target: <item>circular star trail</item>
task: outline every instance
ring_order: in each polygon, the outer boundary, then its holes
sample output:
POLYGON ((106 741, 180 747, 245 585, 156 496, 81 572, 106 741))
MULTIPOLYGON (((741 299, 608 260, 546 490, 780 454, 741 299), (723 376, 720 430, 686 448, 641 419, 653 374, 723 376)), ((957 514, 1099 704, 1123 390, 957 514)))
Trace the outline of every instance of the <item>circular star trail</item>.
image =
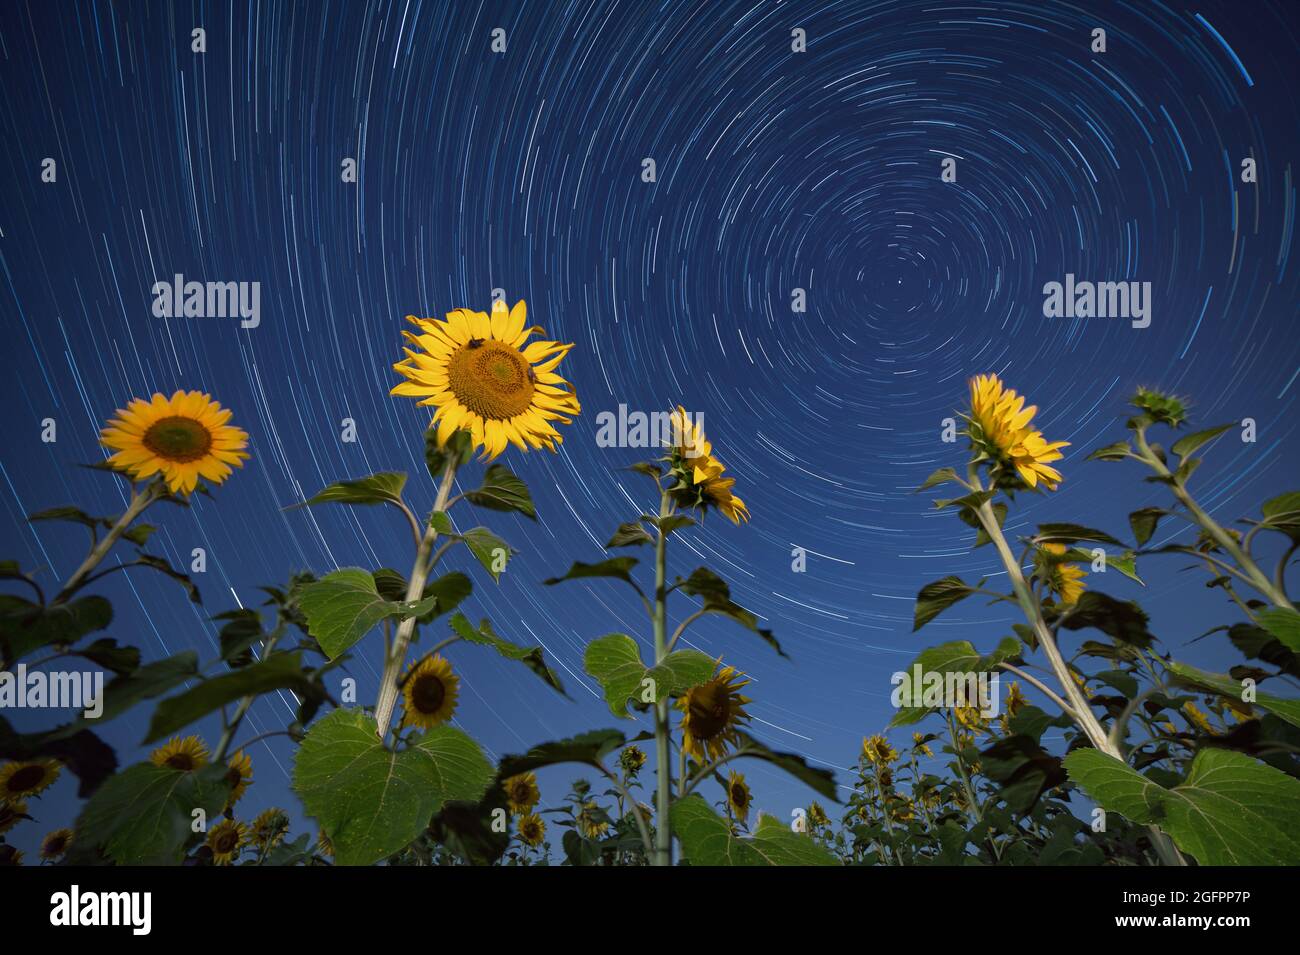
MULTIPOLYGON (((121 487, 73 464, 99 460, 98 426, 131 396, 190 387, 212 392, 250 433, 253 461, 210 498, 158 516, 157 548, 180 567, 199 546, 209 555, 198 608, 167 580, 113 575, 114 635, 154 658, 188 649, 215 655, 218 611, 261 603, 260 590, 298 570, 410 565, 405 527, 394 514, 292 506, 333 480, 407 469, 417 511, 434 500, 421 460, 427 412, 392 396, 402 317, 487 307, 497 287, 573 350, 562 368, 585 407, 557 455, 507 455, 537 497, 539 523, 494 514, 488 523, 521 551, 498 587, 479 574, 467 609, 516 642, 543 644, 572 697, 559 699, 523 668, 469 647, 453 657, 464 678, 457 721, 497 755, 614 722, 580 663, 587 640, 617 630, 650 640, 636 601, 610 583, 540 586, 575 559, 596 560, 613 527, 652 506, 652 485, 623 469, 646 453, 597 445, 597 413, 683 406, 698 414, 754 516, 748 527, 711 519, 676 548, 672 573, 709 563, 784 644, 789 662, 722 618, 691 629, 689 643, 749 673, 757 737, 840 770, 891 717, 889 676, 926 644, 911 634, 912 596, 933 578, 997 572, 970 530, 911 489, 964 452, 940 437, 974 373, 995 372, 1037 404, 1046 436, 1071 442, 1059 493, 1018 499, 1009 529, 1055 519, 1123 529, 1126 512, 1161 499, 1130 470, 1083 459, 1120 436, 1125 397, 1144 383, 1191 396, 1199 424, 1255 419, 1257 442, 1222 444, 1197 476, 1204 500, 1228 521, 1293 484, 1298 469, 1295 227, 1297 10, 1287 2, 1207 3, 1192 12, 1165 3, 918 2, 453 4, 357 1, 340 4, 7 3, 0 13, 4 201, 0 218, 0 305, 9 341, 3 400, 4 553, 56 582, 76 567, 83 542, 70 528, 28 525, 26 513, 70 502, 99 513, 122 507, 121 487), (260 322, 153 317, 151 286, 179 274, 196 281, 260 282, 260 322), (1151 283, 1149 328, 1122 318, 1045 318, 1044 285, 1077 280, 1151 283), (42 420, 53 418, 59 440, 41 442, 42 420)), ((1181 647, 1224 608, 1167 568, 1152 568, 1144 597, 1164 641, 1181 647)), ((293 746, 281 737, 257 744, 249 810, 285 803, 293 746)), ((1003 609, 962 605, 925 635, 993 645, 1013 621, 1003 609)), ((809 794, 779 773, 752 767, 758 808, 786 818, 809 794)), ((105 729, 124 763, 139 757, 147 707, 105 729)), ((373 635, 349 664, 362 703, 373 700, 378 678, 373 635)), ((250 731, 267 733, 294 718, 286 693, 259 700, 250 731)), ((74 783, 65 779, 43 805, 71 814, 74 783)), ((544 777, 543 804, 558 801, 571 774, 544 777)), ((20 712, 19 729, 46 724, 20 712)))

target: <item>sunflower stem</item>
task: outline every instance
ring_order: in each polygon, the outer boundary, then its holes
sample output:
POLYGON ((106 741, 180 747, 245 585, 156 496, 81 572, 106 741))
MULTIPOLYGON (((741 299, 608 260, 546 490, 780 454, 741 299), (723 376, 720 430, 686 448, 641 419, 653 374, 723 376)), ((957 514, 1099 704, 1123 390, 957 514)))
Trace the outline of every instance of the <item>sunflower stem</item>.
MULTIPOLYGON (((213 756, 213 762, 218 765, 224 761, 238 729, 255 699, 256 695, 249 694, 241 699, 232 718, 227 722, 213 756)), ((265 660, 272 652, 282 636, 284 624, 280 624, 267 638, 262 647, 261 659, 265 660)))
MULTIPOLYGON (((409 616, 401 620, 390 650, 387 654, 375 708, 377 737, 382 741, 387 737, 398 693, 398 680, 417 621, 415 616, 409 616)), ((408 603, 417 602, 422 598, 428 575, 433 563, 430 559, 439 535, 434 523, 430 520, 420 538, 405 597, 408 603)), ((434 513, 446 510, 457 470, 455 460, 449 460, 442 477, 434 507, 434 513)))
MULTIPOLYGON (((672 779, 669 731, 668 702, 667 697, 655 705, 655 722, 658 825, 655 834, 654 864, 658 866, 672 866, 672 835, 670 821, 670 804, 672 779)), ((666 629, 666 544, 667 536, 661 527, 657 527, 653 627, 656 666, 662 662, 668 651, 666 629)), ((671 507, 669 494, 662 492, 659 515, 662 519, 670 514, 671 507)))
POLYGON ((154 480, 138 493, 133 486, 131 499, 127 508, 101 540, 95 545, 82 563, 64 585, 53 601, 56 604, 65 601, 84 583, 91 572, 102 562, 116 542, 135 520, 143 513, 146 508, 163 496, 164 490, 162 483, 158 480, 154 480))
MULTIPOLYGON (((1026 584, 1020 565, 1016 562, 989 501, 984 501, 976 511, 981 524, 994 544, 1003 562, 1025 616, 1031 625, 1073 710, 1071 717, 1098 750, 1125 763, 1121 748, 1112 741, 1097 719, 1059 651, 1054 636, 1043 618, 1040 606, 1026 584)), ((1164 865, 1187 865, 1186 860, 1166 834, 1155 826, 1147 826, 1153 846, 1164 865)), ((982 489, 977 464, 971 463, 968 474, 976 489, 982 489)))

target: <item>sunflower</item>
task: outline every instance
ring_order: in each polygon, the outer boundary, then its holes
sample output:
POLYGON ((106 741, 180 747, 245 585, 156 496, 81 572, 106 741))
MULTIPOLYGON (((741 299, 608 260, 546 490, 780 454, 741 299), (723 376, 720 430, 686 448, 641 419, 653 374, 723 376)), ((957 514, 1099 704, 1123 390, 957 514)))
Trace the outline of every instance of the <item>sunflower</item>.
POLYGON ((288 830, 289 824, 288 816, 282 809, 272 807, 265 810, 258 815, 253 822, 250 834, 251 841, 260 849, 264 851, 273 848, 282 841, 288 830))
POLYGON ((1195 729, 1206 735, 1216 735, 1214 729, 1205 713, 1200 710, 1193 702, 1189 701, 1182 706, 1183 715, 1195 729))
POLYGON ((545 823, 539 815, 528 813, 521 816, 518 822, 518 835, 525 844, 531 847, 538 847, 544 841, 546 828, 545 823))
POLYGON ((554 371, 573 345, 541 340, 525 345, 532 333, 545 334, 541 327, 526 328, 526 303, 521 300, 509 311, 501 300, 493 304, 492 315, 460 308, 449 313, 445 321, 406 317, 421 333, 402 332, 419 351, 404 347, 407 358, 392 367, 406 379, 391 390, 391 394, 421 398, 419 405, 436 407, 437 438, 440 448, 459 428, 471 433, 474 448, 483 448, 486 461, 496 458, 510 442, 521 450, 546 448, 552 452, 563 439, 550 422, 568 423, 582 409, 572 386, 554 371))
POLYGON ((540 793, 538 788, 536 774, 532 772, 526 772, 508 778, 503 781, 502 785, 507 797, 508 805, 512 814, 519 815, 529 814, 531 810, 538 802, 540 798, 540 793))
POLYGON ((335 852, 332 842, 322 828, 318 833, 316 849, 320 855, 330 858, 334 858, 335 852))
POLYGON ((27 803, 22 800, 12 800, 8 802, 0 801, 0 835, 4 834, 18 824, 27 814, 27 803))
POLYGON ((67 851, 73 840, 73 830, 69 828, 61 828, 48 833, 43 839, 41 847, 41 858, 48 860, 54 860, 62 857, 67 851))
POLYGON ((862 754, 868 761, 879 767, 885 767, 898 759, 898 753, 889 743, 885 736, 877 734, 863 739, 862 754))
POLYGON ((922 755, 929 757, 933 757, 933 751, 929 746, 926 736, 918 731, 913 731, 913 750, 922 755))
POLYGON ((151 761, 155 765, 185 772, 190 772, 203 768, 208 762, 208 751, 203 742, 196 735, 183 738, 175 737, 151 754, 151 761))
POLYGON ((576 823, 582 835, 589 839, 596 839, 601 837, 607 832, 609 825, 605 811, 594 801, 587 801, 582 804, 581 809, 576 818, 576 823))
POLYGON ((643 750, 634 745, 630 745, 620 753, 620 764, 626 773, 630 775, 635 775, 644 767, 647 757, 643 750))
POLYGON ((125 410, 119 409, 101 432, 101 443, 115 451, 108 459, 109 464, 130 474, 133 479, 141 480, 160 473, 172 494, 188 494, 195 489, 200 477, 219 485, 250 456, 244 450, 249 436, 242 429, 228 424, 232 412, 202 392, 177 390, 170 399, 156 392, 150 401, 132 399, 125 410))
POLYGON ((975 733, 985 730, 987 725, 979 706, 960 706, 954 708, 954 714, 958 722, 963 726, 975 733))
POLYGON ((250 757, 242 750, 233 755, 228 764, 228 771, 226 775, 226 782, 232 788, 225 808, 228 810, 234 806, 243 795, 253 780, 253 776, 250 757))
POLYGON ((829 825, 830 821, 823 807, 818 802, 814 801, 809 806, 807 812, 807 818, 811 828, 818 829, 829 825))
POLYGON ((404 723, 427 730, 450 720, 457 704, 459 677, 454 674, 449 661, 437 655, 422 660, 410 669, 403 681, 404 709, 404 723))
POLYGON ((744 502, 732 493, 735 478, 724 478, 725 466, 712 454, 712 446, 684 408, 679 405, 670 415, 672 445, 666 458, 676 483, 670 490, 670 494, 679 506, 704 510, 713 507, 721 511, 735 524, 749 520, 749 511, 744 502))
POLYGON ((26 797, 38 795, 54 783, 61 771, 60 763, 52 759, 38 759, 28 761, 10 762, 0 767, 0 802, 11 804, 24 801, 26 797))
POLYGON ((248 841, 247 827, 243 823, 230 819, 224 819, 210 830, 206 844, 212 850, 214 864, 227 865, 231 864, 248 841))
POLYGON ((24 856, 23 852, 12 845, 0 844, 0 867, 11 866, 17 867, 22 865, 24 856))
POLYGON ((1049 588, 1057 595, 1061 606, 1072 606, 1079 600, 1086 588, 1083 578, 1087 575, 1083 569, 1062 559, 1067 552, 1067 546, 1062 543, 1049 542, 1041 545, 1043 549, 1049 556, 1043 575, 1049 588))
POLYGON ((1040 432, 1029 426, 1037 410, 1034 405, 1024 409, 1024 399, 1013 390, 1007 389, 995 374, 976 376, 970 382, 970 436, 975 447, 994 462, 995 471, 1009 465, 1029 488, 1035 488, 1040 481, 1050 490, 1055 490, 1063 476, 1048 464, 1064 458, 1058 449, 1069 446, 1068 442, 1047 442, 1040 432))
POLYGON ((752 803, 752 795, 743 775, 734 771, 728 774, 727 789, 728 803, 733 814, 742 824, 747 823, 748 814, 752 803))
POLYGON ((749 722, 750 716, 743 708, 751 699, 738 692, 750 682, 730 666, 726 666, 712 679, 688 690, 675 704, 682 710, 683 751, 700 759, 719 759, 725 752, 728 745, 738 744, 741 724, 749 722))
POLYGON ((1028 705, 1028 700, 1023 694, 1018 682, 1012 682, 1009 688, 1004 705, 1005 712, 1009 717, 1013 717, 1022 710, 1024 706, 1028 705))

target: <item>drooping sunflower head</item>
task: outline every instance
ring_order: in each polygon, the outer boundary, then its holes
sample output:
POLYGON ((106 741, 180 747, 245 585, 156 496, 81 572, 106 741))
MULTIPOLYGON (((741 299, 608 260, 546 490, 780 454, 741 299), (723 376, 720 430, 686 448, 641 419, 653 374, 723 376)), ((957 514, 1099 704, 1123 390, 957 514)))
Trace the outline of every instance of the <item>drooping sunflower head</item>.
POLYGON ((713 679, 690 689, 678 699, 676 706, 682 710, 683 750, 701 760, 707 756, 711 761, 720 758, 726 751, 728 746, 738 744, 740 730, 751 718, 743 707, 752 700, 739 692, 750 682, 730 666, 724 666, 713 679))
POLYGON ((284 810, 273 807, 265 810, 256 817, 252 825, 250 833, 250 839, 259 849, 266 850, 272 848, 281 842, 288 831, 289 825, 289 819, 284 810))
POLYGON ((206 846, 212 851, 214 863, 218 865, 229 865, 236 859, 243 847, 249 841, 247 827, 242 823, 232 819, 223 819, 209 830, 206 846))
POLYGON ((933 757, 933 752, 929 745, 929 740, 924 734, 918 731, 913 731, 913 750, 917 753, 929 757, 933 757))
POLYGON ((582 835, 589 839, 597 839, 603 837, 609 828, 608 814, 594 801, 589 800, 583 803, 576 818, 576 823, 582 835))
POLYGON ((644 767, 647 758, 645 752, 635 745, 630 745, 620 752, 620 765, 628 775, 634 776, 644 767))
POLYGON ((1012 682, 1009 688, 1004 704, 1004 708, 1005 714, 1009 717, 1013 717, 1023 709, 1029 702, 1022 692, 1018 682, 1012 682))
POLYGON ((473 448, 482 448, 485 460, 494 459, 511 443, 522 451, 544 448, 553 451, 563 439, 551 422, 569 423, 582 410, 573 387, 555 371, 573 345, 541 340, 526 344, 531 334, 545 335, 541 327, 526 328, 527 306, 522 300, 510 310, 499 300, 490 315, 461 308, 450 312, 445 321, 407 317, 420 331, 403 333, 413 347, 404 348, 407 358, 392 367, 406 379, 391 390, 393 394, 420 398, 419 405, 436 407, 437 439, 441 447, 460 428, 472 434, 473 448))
POLYGON ((983 732, 987 727, 987 723, 978 705, 956 706, 953 711, 958 723, 974 733, 983 732))
POLYGON ((1141 410, 1150 421, 1167 425, 1174 428, 1180 427, 1186 422, 1188 410, 1186 401, 1178 397, 1144 387, 1139 387, 1131 401, 1134 406, 1141 410))
POLYGON ((990 461, 996 483, 1011 481, 1013 485, 1026 486, 1033 489, 1040 483, 1049 490, 1055 490, 1063 477, 1048 464, 1063 458, 1060 448, 1069 446, 1068 442, 1047 442, 1039 431, 1030 425, 1037 410, 1036 406, 1024 407, 1026 400, 1011 389, 1007 389, 995 374, 975 376, 970 382, 969 436, 979 459, 990 461))
POLYGON ((174 737, 165 744, 153 751, 150 758, 154 765, 184 772, 190 772, 203 768, 208 762, 208 752, 204 743, 196 736, 191 735, 184 738, 174 737))
POLYGON ((247 753, 241 750, 233 755, 229 761, 226 782, 232 788, 226 806, 227 810, 234 806, 246 791, 253 780, 253 773, 250 758, 247 753))
POLYGON ((1193 727, 1201 733, 1207 735, 1216 735, 1215 731, 1206 714, 1202 711, 1191 701, 1187 701, 1182 705, 1183 715, 1193 727))
POLYGON ((44 837, 41 847, 41 858, 48 860, 56 860, 65 855, 73 840, 73 830, 69 828, 60 828, 49 833, 44 837))
POLYGON ((186 495, 195 490, 200 476, 215 485, 222 482, 250 456, 245 450, 249 436, 242 429, 228 424, 232 412, 202 392, 177 390, 169 399, 156 392, 150 400, 132 399, 126 409, 119 409, 101 432, 101 443, 115 451, 107 462, 139 481, 159 474, 173 494, 186 495))
POLYGON ((0 835, 4 834, 15 826, 27 816, 27 803, 22 800, 17 799, 9 801, 0 800, 0 835))
POLYGON ((752 802, 752 795, 743 774, 731 770, 728 776, 727 785, 728 804, 734 816, 743 824, 747 823, 748 816, 752 802))
POLYGON ((508 778, 502 782, 502 786, 505 791, 510 812, 516 815, 528 814, 540 799, 540 795, 535 772, 526 772, 508 778))
POLYGON ((531 847, 536 847, 542 844, 545 837, 546 828, 544 820, 539 815, 528 813, 519 818, 517 826, 518 835, 525 844, 531 847))
POLYGON ((459 686, 459 677, 453 673, 450 662, 439 655, 423 659, 409 670, 403 682, 404 712, 404 724, 426 729, 440 725, 450 719, 457 705, 459 686))
POLYGON ((809 806, 807 812, 807 818, 811 827, 818 829, 829 825, 830 821, 823 807, 818 802, 814 801, 809 806))
POLYGON ((898 753, 889 743, 886 737, 880 733, 863 739, 862 756, 869 762, 878 767, 886 767, 898 759, 898 753))
POLYGON ((686 509, 698 509, 705 513, 710 508, 716 508, 736 524, 749 520, 749 511, 744 502, 733 493, 734 478, 722 476, 727 469, 712 452, 712 444, 705 438, 702 428, 680 404, 670 415, 670 445, 664 459, 669 464, 669 475, 673 482, 668 490, 675 504, 686 509))
POLYGON ((53 759, 36 759, 6 763, 0 767, 0 802, 11 805, 24 801, 29 797, 38 795, 51 786, 57 779, 61 771, 61 764, 53 759))
POLYGON ((1087 573, 1068 558, 1069 550, 1064 543, 1048 542, 1041 545, 1042 557, 1039 566, 1039 573, 1063 608, 1076 604, 1086 589, 1084 579, 1087 573))

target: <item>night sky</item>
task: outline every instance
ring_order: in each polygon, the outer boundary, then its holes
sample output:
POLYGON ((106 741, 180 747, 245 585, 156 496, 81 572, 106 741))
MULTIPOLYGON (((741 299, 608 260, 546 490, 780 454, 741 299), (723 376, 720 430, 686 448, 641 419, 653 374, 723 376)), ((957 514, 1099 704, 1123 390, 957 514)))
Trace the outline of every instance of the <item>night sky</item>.
MULTIPOLYGON (((586 641, 613 630, 651 640, 635 597, 613 581, 541 586, 575 559, 598 560, 614 525, 654 506, 652 484, 621 469, 646 453, 596 445, 596 414, 619 406, 651 412, 678 402, 704 415, 705 428, 754 517, 739 529, 715 514, 675 546, 670 573, 708 563, 783 642, 789 662, 722 617, 696 625, 687 642, 749 673, 755 736, 842 772, 891 716, 889 678, 927 644, 961 638, 988 649, 1020 618, 970 600, 912 636, 912 597, 930 579, 998 573, 992 549, 971 550, 974 532, 912 491, 936 466, 962 464, 964 449, 940 441, 942 421, 964 405, 967 377, 994 371, 1041 408, 1037 422, 1050 440, 1070 440, 1059 493, 1018 497, 1008 529, 1065 519, 1128 534, 1126 512, 1166 501, 1136 466, 1083 461, 1089 451, 1122 438, 1126 398, 1143 383, 1191 397, 1199 426, 1255 418, 1259 440, 1219 439, 1192 486, 1215 516, 1230 522, 1298 483, 1299 270, 1295 267, 1298 5, 1280 0, 1191 3, 898 2, 722 3, 132 3, 6 1, 0 11, 0 310, 8 343, 0 391, 0 549, 54 590, 85 556, 82 528, 25 522, 25 514, 66 503, 104 514, 124 507, 125 482, 75 465, 102 459, 97 430, 130 397, 190 388, 211 392, 250 434, 251 462, 192 510, 156 507, 154 549, 183 566, 196 546, 209 554, 201 608, 164 576, 132 570, 104 581, 117 613, 109 634, 154 659, 188 649, 215 657, 218 612, 261 602, 258 586, 345 566, 411 568, 409 529, 395 510, 286 509, 330 482, 383 470, 409 470, 408 499, 426 513, 435 494, 421 457, 428 411, 390 394, 404 316, 490 308, 492 288, 527 300, 530 320, 575 347, 559 370, 575 385, 584 407, 558 454, 507 452, 503 460, 533 488, 540 521, 484 512, 481 519, 522 551, 497 586, 460 550, 449 561, 476 579, 467 612, 516 642, 542 644, 573 698, 565 701, 524 668, 469 645, 450 654, 464 681, 456 721, 495 756, 616 722, 580 665, 586 641), (261 282, 261 322, 153 317, 151 285, 179 273, 191 280, 261 282), (1078 279, 1152 283, 1151 327, 1119 319, 1044 318, 1043 284, 1078 279), (808 549, 807 573, 792 573, 792 547, 808 549), (340 181, 343 159, 357 159, 357 182, 340 181), (340 442, 342 419, 355 419, 358 441, 340 442), (193 28, 206 29, 207 53, 191 52, 193 28), (1107 30, 1107 52, 1091 52, 1093 28, 1107 30), (1258 182, 1240 180, 1245 157, 1257 160, 1258 182), (943 158, 956 158, 956 182, 941 181, 943 158), (57 442, 41 442, 44 418, 57 421, 57 442), (806 30, 807 52, 792 52, 792 29, 806 30), (794 289, 806 289, 807 312, 791 311, 794 289), (57 161, 57 181, 41 181, 44 158, 57 161), (493 29, 505 30, 506 52, 491 51, 493 29)), ((1219 671, 1240 660, 1197 634, 1240 617, 1177 558, 1146 560, 1146 590, 1114 573, 1089 583, 1116 596, 1141 598, 1167 651, 1219 671)), ((294 746, 281 736, 251 749, 256 781, 238 808, 243 819, 272 804, 299 810, 287 787, 294 746)), ((788 818, 812 793, 765 764, 744 764, 759 809, 788 818)), ((75 779, 66 774, 11 839, 26 850, 76 812, 75 779)), ((146 757, 147 704, 101 730, 124 764, 146 757)), ((284 726, 294 701, 275 694, 256 703, 240 739, 284 726)), ((372 634, 349 664, 363 702, 374 702, 380 645, 372 634)), ((543 774, 543 806, 559 803, 576 768, 543 774)), ((7 713, 22 730, 53 726, 62 714, 7 713)))

